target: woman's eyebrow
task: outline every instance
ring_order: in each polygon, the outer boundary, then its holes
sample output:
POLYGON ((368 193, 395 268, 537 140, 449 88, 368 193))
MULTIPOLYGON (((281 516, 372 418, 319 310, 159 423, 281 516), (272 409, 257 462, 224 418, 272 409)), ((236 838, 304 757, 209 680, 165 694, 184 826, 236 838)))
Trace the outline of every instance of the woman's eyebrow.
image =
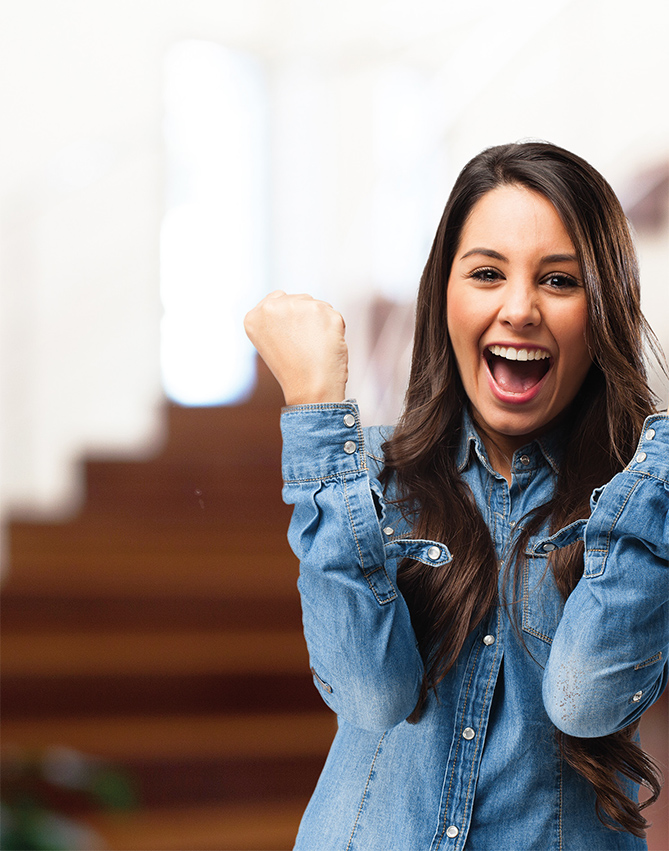
POLYGON ((542 258, 542 262, 549 263, 572 262, 578 262, 578 258, 573 254, 552 254, 546 256, 542 258))
MULTIPOLYGON (((473 255, 482 255, 505 262, 509 262, 508 258, 495 250, 481 247, 475 247, 468 251, 460 257, 461 260, 473 255)), ((541 258, 541 263, 579 262, 575 254, 565 253, 549 254, 541 258)))
POLYGON ((463 254, 460 259, 464 259, 473 255, 481 255, 497 259, 504 262, 508 262, 508 258, 496 251, 480 247, 476 247, 463 254))

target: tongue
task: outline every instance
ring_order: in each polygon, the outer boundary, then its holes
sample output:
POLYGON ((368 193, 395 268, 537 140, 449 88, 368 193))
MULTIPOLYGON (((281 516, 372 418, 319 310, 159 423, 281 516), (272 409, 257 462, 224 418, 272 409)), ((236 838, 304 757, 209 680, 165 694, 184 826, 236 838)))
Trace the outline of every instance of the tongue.
POLYGON ((543 377, 547 370, 547 365, 545 361, 511 361, 498 357, 492 357, 491 369, 493 377, 500 388, 508 392, 517 393, 525 392, 537 384, 543 377))

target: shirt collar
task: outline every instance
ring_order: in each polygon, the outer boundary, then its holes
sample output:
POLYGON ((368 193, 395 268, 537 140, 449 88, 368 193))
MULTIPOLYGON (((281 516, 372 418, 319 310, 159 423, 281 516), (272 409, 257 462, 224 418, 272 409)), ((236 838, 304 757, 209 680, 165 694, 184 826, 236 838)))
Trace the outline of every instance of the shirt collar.
MULTIPOLYGON (((482 464, 492 472, 486 451, 482 440, 475 426, 470 413, 466 407, 463 414, 461 437, 456 459, 458 472, 462 472, 469 465, 473 452, 482 464)), ((520 449, 520 451, 536 444, 545 460, 557 476, 559 468, 564 452, 564 429, 558 426, 520 449)))

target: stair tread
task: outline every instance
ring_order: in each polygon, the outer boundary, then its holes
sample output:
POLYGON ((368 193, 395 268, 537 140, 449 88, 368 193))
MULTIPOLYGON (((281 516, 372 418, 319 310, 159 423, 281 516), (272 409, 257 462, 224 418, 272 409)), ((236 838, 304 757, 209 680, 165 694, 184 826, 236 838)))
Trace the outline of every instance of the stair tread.
POLYGON ((132 813, 106 814, 87 819, 103 838, 108 851, 185 851, 281 851, 292 848, 299 824, 306 802, 303 798, 278 802, 264 802, 260 805, 237 805, 163 808, 132 813))
POLYGON ((3 741, 25 750, 40 750, 54 746, 67 747, 88 755, 113 761, 151 759, 206 758, 274 758, 284 756, 300 756, 325 755, 335 732, 335 723, 333 714, 325 709, 320 712, 296 713, 277 713, 185 715, 162 716, 149 718, 143 716, 97 717, 33 720, 3 720, 3 741))
POLYGON ((298 630, 254 631, 196 630, 144 631, 135 629, 71 632, 4 633, 2 647, 2 664, 4 677, 163 674, 263 674, 297 673, 308 670, 308 657, 302 633, 298 630))

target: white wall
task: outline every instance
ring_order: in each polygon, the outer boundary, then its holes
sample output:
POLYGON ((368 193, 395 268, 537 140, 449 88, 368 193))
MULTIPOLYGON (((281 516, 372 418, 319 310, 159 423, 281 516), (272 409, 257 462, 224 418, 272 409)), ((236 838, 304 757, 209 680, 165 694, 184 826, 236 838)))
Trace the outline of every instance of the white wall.
MULTIPOLYGON (((384 289, 383 253, 392 257, 399 239, 407 239, 405 270, 392 284, 391 295, 407 299, 417 282, 430 238, 454 175, 471 155, 491 144, 527 137, 548 138, 589 158, 623 195, 641 169, 668 158, 669 130, 665 39, 669 6, 664 0, 559 0, 462 3, 417 0, 145 0, 1 0, 0 17, 0 515, 17 509, 66 510, 78 502, 76 462, 82 452, 156 452, 161 440, 158 326, 160 317, 158 243, 163 204, 162 59, 172 42, 199 37, 253 52, 266 62, 275 94, 272 120, 273 190, 269 203, 272 249, 270 286, 317 292, 348 311, 355 338, 359 295, 384 289), (399 73, 397 118, 388 107, 388 79, 399 73), (379 230, 378 205, 387 212, 379 230), (416 123, 419 134, 401 133, 416 123)), ((669 341, 668 313, 662 287, 668 259, 667 234, 657 234, 640 242, 648 312, 666 346, 669 341)), ((364 368, 355 362, 352 392, 364 386, 364 368)))

